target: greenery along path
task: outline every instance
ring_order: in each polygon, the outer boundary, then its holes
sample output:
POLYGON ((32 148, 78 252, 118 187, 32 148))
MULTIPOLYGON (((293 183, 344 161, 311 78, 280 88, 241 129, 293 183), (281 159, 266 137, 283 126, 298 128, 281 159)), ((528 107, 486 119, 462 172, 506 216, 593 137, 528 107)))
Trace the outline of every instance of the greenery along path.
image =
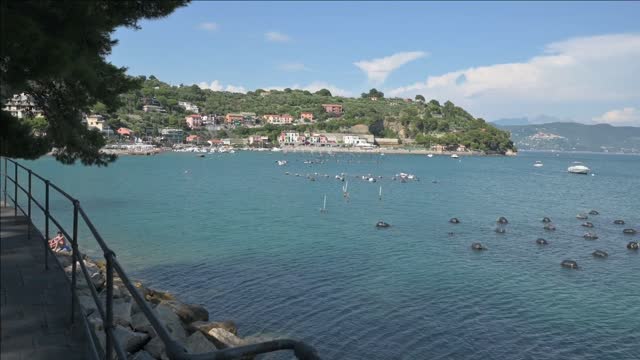
POLYGON ((0 359, 5 360, 23 360, 90 359, 90 353, 87 348, 88 344, 82 321, 78 313, 72 326, 71 321, 71 299, 70 286, 63 271, 51 255, 49 262, 49 270, 44 270, 44 255, 42 239, 32 231, 30 240, 27 235, 28 219, 23 216, 14 216, 13 208, 2 207, 0 217, 0 297, 1 309, 0 332, 0 359))

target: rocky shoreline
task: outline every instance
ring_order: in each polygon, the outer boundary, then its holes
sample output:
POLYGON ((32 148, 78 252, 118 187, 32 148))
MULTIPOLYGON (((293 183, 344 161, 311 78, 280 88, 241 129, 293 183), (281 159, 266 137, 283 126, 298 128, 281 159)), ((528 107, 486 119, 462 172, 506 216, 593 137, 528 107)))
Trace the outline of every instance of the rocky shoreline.
MULTIPOLYGON (((138 282, 133 283, 152 309, 153 308, 158 318, 166 327, 172 338, 181 344, 191 354, 204 353, 258 342, 258 339, 239 338, 236 324, 232 321, 210 321, 209 312, 201 305, 182 303, 170 293, 149 288, 138 282)), ((114 274, 113 289, 113 306, 114 334, 126 351, 129 360, 168 360, 164 345, 120 278, 114 274)), ((79 263, 76 266, 76 286, 78 298, 83 314, 87 318, 89 325, 94 331, 103 350, 106 342, 103 322, 79 263)), ((104 260, 94 260, 84 256, 83 261, 104 308, 106 297, 106 269, 104 260)), ((70 252, 61 251, 55 254, 67 276, 72 277, 72 256, 70 252)))

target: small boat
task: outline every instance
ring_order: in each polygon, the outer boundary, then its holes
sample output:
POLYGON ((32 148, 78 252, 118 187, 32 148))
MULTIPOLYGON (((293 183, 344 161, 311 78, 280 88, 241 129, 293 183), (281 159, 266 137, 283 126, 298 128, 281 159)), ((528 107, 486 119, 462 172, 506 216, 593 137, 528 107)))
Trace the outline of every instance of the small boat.
POLYGON ((458 158, 460 157, 456 154, 452 154, 451 157, 452 158, 458 158))
POLYGON ((432 158, 433 156, 433 154, 428 154, 427 157, 432 158))
POLYGON ((574 162, 572 166, 569 166, 567 170, 569 173, 578 174, 582 174, 587 175, 590 171, 590 169, 586 166, 579 162, 574 162))
POLYGON ((287 160, 277 160, 277 164, 280 166, 288 165, 286 164, 288 163, 287 160))
POLYGON ((380 221, 376 223, 376 228, 386 228, 390 227, 390 224, 387 223, 383 221, 380 221))
POLYGON ((536 161, 533 166, 536 167, 543 167, 543 163, 540 161, 536 161))
POLYGON ((280 152, 283 150, 277 147, 275 147, 270 150, 273 152, 280 152))

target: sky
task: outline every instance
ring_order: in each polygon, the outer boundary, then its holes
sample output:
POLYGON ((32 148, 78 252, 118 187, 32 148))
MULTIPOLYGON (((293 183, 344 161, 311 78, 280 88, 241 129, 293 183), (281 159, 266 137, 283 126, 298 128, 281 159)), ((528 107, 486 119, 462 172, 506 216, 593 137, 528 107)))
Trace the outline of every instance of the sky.
POLYGON ((214 90, 240 92, 258 89, 300 88, 315 91, 324 88, 339 96, 357 96, 373 87, 384 92, 386 97, 413 97, 417 94, 443 102, 448 100, 489 121, 505 118, 549 116, 568 121, 640 126, 640 2, 269 2, 194 2, 164 18, 140 22, 141 30, 119 28, 112 36, 119 41, 108 58, 114 65, 127 67, 130 75, 152 75, 171 84, 197 85, 214 90))

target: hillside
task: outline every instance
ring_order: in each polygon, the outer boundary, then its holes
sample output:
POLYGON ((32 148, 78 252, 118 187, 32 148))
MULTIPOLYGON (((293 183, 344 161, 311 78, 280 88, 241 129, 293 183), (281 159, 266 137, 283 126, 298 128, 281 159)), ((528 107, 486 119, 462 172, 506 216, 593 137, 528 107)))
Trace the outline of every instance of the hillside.
POLYGON ((504 126, 500 126, 511 133, 511 138, 519 149, 526 150, 586 151, 606 152, 640 153, 640 127, 616 127, 606 124, 588 125, 577 123, 562 123, 558 122, 538 125, 504 126))
MULTIPOLYGON (((367 126, 370 133, 378 137, 389 137, 398 138, 405 143, 415 143, 421 146, 429 146, 437 144, 455 146, 462 144, 473 150, 502 153, 515 149, 506 132, 502 131, 480 119, 475 118, 463 109, 448 101, 442 105, 435 101, 412 101, 397 98, 387 99, 380 93, 376 93, 377 99, 373 100, 365 94, 360 98, 347 98, 333 96, 325 89, 312 93, 308 91, 287 89, 266 91, 259 89, 245 94, 213 91, 195 86, 171 86, 151 76, 143 79, 143 87, 139 90, 122 95, 123 106, 110 116, 109 123, 113 128, 124 126, 139 132, 152 128, 156 134, 159 128, 170 126, 185 128, 184 117, 190 114, 177 104, 181 101, 186 101, 198 106, 201 114, 213 114, 222 115, 234 112, 252 112, 260 116, 267 114, 290 114, 297 120, 302 112, 312 112, 316 123, 310 124, 281 126, 267 125, 257 128, 236 128, 213 133, 207 136, 247 136, 253 134, 266 135, 273 139, 285 128, 300 131, 346 132, 351 127, 359 124, 367 126), (141 106, 151 98, 165 109, 167 113, 144 113, 141 106), (329 103, 341 104, 345 112, 340 116, 326 113, 321 105, 329 103)), ((101 112, 105 111, 99 106, 94 110, 101 112)))

